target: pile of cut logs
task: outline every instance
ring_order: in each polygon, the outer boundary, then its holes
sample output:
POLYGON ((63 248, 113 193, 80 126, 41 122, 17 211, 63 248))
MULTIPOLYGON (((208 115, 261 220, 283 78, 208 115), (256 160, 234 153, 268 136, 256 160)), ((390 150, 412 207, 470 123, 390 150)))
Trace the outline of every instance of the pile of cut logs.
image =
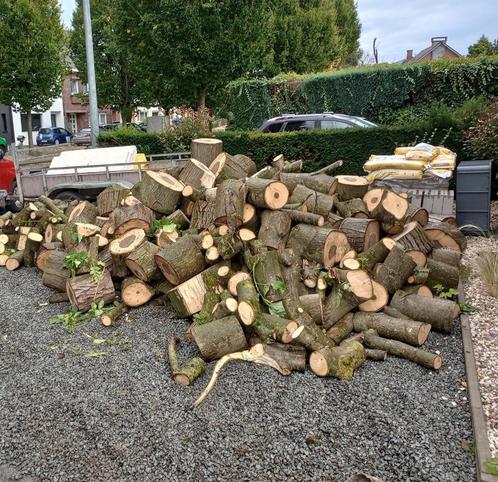
POLYGON ((439 369, 442 364, 441 356, 421 349, 431 330, 450 334, 453 320, 459 315, 459 304, 433 295, 434 288, 447 290, 458 286, 460 257, 466 243, 453 218, 433 220, 423 208, 411 209, 407 194, 369 186, 364 176, 331 176, 339 161, 316 172, 302 173, 303 161, 286 162, 281 154, 259 172, 249 156, 225 154, 220 140, 199 139, 192 142, 192 157, 182 169, 147 171, 132 190, 115 185, 98 194, 97 203, 53 200, 42 196, 14 215, 7 213, 0 217, 0 264, 10 270, 34 266, 43 272, 42 283, 56 291, 50 301, 68 300, 77 310, 86 311, 97 301, 116 305, 100 319, 104 325, 111 325, 130 308, 140 307, 154 298, 160 303, 170 302, 180 317, 194 316, 186 337, 198 344, 200 356, 180 365, 176 353, 177 338, 170 341, 168 351, 172 374, 176 382, 188 385, 206 369, 206 361, 219 360, 209 389, 223 364, 234 358, 270 365, 283 374, 304 370, 307 362, 316 375, 349 379, 364 360, 385 360, 387 354, 402 357, 429 368, 439 369), (71 274, 67 260, 76 253, 85 253, 82 264, 71 274), (101 266, 101 277, 91 276, 94 266, 101 266))

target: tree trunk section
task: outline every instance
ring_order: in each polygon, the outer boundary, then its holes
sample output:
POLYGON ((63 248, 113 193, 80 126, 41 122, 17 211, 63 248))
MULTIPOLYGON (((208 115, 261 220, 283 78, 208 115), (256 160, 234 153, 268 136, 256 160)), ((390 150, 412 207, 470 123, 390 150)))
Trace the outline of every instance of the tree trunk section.
POLYGON ((192 140, 191 145, 191 157, 196 160, 209 167, 219 154, 223 153, 223 143, 220 139, 206 138, 201 138, 192 140))
POLYGON ((126 257, 125 262, 127 266, 134 275, 144 282, 149 282, 157 279, 160 277, 160 273, 155 261, 154 256, 160 250, 158 246, 145 240, 133 251, 126 257))
POLYGON ((190 223, 190 227, 194 229, 207 229, 214 225, 215 221, 216 202, 214 201, 199 200, 195 202, 193 208, 190 223))
POLYGON ((349 243, 353 249, 360 253, 368 249, 379 241, 380 229, 378 221, 369 219, 361 219, 348 217, 342 221, 339 229, 346 234, 349 243))
POLYGON ((369 213, 366 206, 362 200, 363 199, 356 198, 346 201, 336 201, 334 205, 337 211, 342 217, 347 218, 352 218, 369 219, 369 213))
POLYGON ((353 376, 354 371, 362 365, 366 359, 365 352, 363 345, 357 342, 352 343, 344 346, 334 347, 326 347, 312 353, 310 357, 310 367, 315 374, 322 377, 331 376, 344 380, 351 380, 353 376))
POLYGON ((142 229, 148 234, 155 219, 155 216, 152 210, 142 204, 133 205, 133 206, 117 208, 113 213, 114 225, 114 236, 118 237, 131 230, 132 229, 142 229))
POLYGON ((286 185, 290 193, 292 194, 297 185, 302 185, 314 191, 328 195, 334 194, 336 188, 337 182, 336 178, 325 174, 311 176, 306 173, 289 173, 281 172, 279 176, 280 181, 286 185))
POLYGON ((427 236, 432 242, 435 248, 450 248, 459 253, 461 253, 466 249, 467 243, 465 236, 458 228, 454 228, 447 224, 442 223, 436 225, 428 224, 424 229, 427 236))
POLYGON ((289 195, 287 187, 282 183, 276 180, 255 178, 250 178, 246 180, 245 185, 248 191, 248 201, 255 206, 266 209, 274 210, 283 208, 287 202, 289 195))
POLYGON ((152 210, 162 214, 170 214, 177 208, 184 185, 172 176, 164 172, 146 171, 142 180, 133 187, 132 194, 146 206, 152 210))
POLYGON ((246 198, 246 189, 244 183, 239 180, 230 179, 222 182, 217 189, 216 194, 214 222, 217 226, 224 224, 228 225, 230 232, 234 233, 236 229, 242 225, 243 221, 245 200, 246 198))
POLYGON ((339 201, 347 201, 356 198, 362 198, 367 192, 369 183, 365 177, 357 176, 344 175, 342 176, 336 176, 337 184, 336 193, 338 197, 339 201))
POLYGON ((115 209, 121 206, 122 201, 130 194, 130 190, 122 187, 118 185, 112 185, 108 187, 97 196, 97 207, 99 216, 108 216, 115 209))
POLYGON ((98 213, 97 208, 93 204, 88 201, 81 201, 71 212, 68 218, 68 222, 90 224, 95 224, 98 213))
POLYGON ((345 339, 350 335, 353 330, 353 313, 348 313, 327 330, 326 335, 332 340, 335 345, 338 345, 345 339))
POLYGON ((374 278, 379 283, 383 285, 390 294, 393 294, 403 286, 404 286, 408 278, 413 272, 416 266, 415 262, 398 247, 394 246, 380 267, 374 278))
POLYGON ((307 211, 316 214, 323 216, 327 218, 334 206, 334 197, 320 193, 309 188, 299 184, 294 189, 289 199, 289 204, 306 206, 307 211))
POLYGON ((433 245, 423 229, 418 222, 411 222, 406 224, 402 232, 393 238, 400 245, 406 250, 413 250, 420 251, 425 254, 427 254, 433 249, 433 245))
POLYGON ((451 266, 460 267, 461 254, 458 252, 450 248, 439 248, 433 250, 431 256, 433 260, 437 262, 441 262, 451 266))
POLYGON ((291 219, 287 212, 266 210, 261 213, 261 226, 258 235, 258 239, 263 242, 265 246, 271 249, 277 250, 285 248, 285 246, 291 227, 291 219))
POLYGON ((115 291, 110 272, 104 268, 101 280, 97 284, 92 280, 89 274, 85 274, 67 279, 66 286, 66 290, 70 301, 72 305, 82 312, 88 311, 93 303, 97 303, 103 300, 105 305, 115 300, 115 291))
POLYGON ((370 247, 366 250, 360 253, 357 257, 358 261, 360 262, 361 268, 370 273, 373 273, 374 268, 376 264, 384 262, 390 252, 392 248, 396 243, 388 238, 384 238, 370 247))
POLYGON ((179 179, 183 184, 191 186, 196 189, 206 188, 210 188, 214 186, 216 178, 215 174, 204 164, 192 157, 187 163, 185 167, 179 175, 179 179))
POLYGON ((129 277, 124 279, 121 285, 121 298, 126 305, 130 307, 136 307, 144 305, 154 296, 155 292, 148 284, 136 277, 129 277))
POLYGON ((47 258, 45 267, 43 272, 42 281, 43 285, 50 288, 60 291, 66 291, 66 282, 69 278, 70 275, 68 270, 64 267, 65 255, 64 251, 52 250, 47 258))

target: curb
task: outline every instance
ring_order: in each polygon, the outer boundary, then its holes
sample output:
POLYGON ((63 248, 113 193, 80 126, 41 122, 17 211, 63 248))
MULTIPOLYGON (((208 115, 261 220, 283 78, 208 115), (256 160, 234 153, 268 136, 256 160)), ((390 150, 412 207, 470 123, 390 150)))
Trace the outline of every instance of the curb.
MULTIPOLYGON (((465 363, 465 368, 467 379, 475 446, 475 454, 477 477, 477 482, 498 482, 498 477, 487 473, 484 467, 484 462, 491 457, 491 453, 487 434, 486 421, 486 416, 482 406, 476 364, 471 334, 469 317, 464 314, 460 315, 465 363)), ((463 283, 460 280, 458 288, 458 299, 459 303, 465 303, 463 283)))

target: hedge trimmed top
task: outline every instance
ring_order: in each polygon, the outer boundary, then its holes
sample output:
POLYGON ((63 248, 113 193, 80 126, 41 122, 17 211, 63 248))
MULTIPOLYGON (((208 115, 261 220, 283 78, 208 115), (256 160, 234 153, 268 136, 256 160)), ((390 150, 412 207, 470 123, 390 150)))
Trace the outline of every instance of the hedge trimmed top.
POLYGON ((312 74, 307 76, 281 76, 271 79, 236 80, 228 84, 224 109, 231 119, 231 127, 238 129, 255 129, 266 119, 285 113, 307 113, 333 111, 351 115, 365 116, 374 121, 386 110, 417 104, 429 104, 436 101, 451 105, 458 104, 471 97, 484 94, 493 95, 498 93, 498 57, 492 58, 444 60, 415 64, 396 64, 350 69, 329 73, 312 74))

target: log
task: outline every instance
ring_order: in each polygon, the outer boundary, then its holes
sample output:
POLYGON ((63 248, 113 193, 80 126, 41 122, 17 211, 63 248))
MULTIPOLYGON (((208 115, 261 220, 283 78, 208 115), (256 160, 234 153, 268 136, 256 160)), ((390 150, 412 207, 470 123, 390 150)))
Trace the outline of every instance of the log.
POLYGON ((384 238, 357 256, 358 261, 360 262, 361 268, 369 273, 373 273, 374 267, 377 263, 383 263, 393 247, 396 243, 392 239, 388 238, 384 238))
POLYGON ((373 290, 372 281, 366 271, 360 269, 356 270, 343 270, 338 268, 334 268, 331 272, 332 277, 337 279, 339 282, 348 284, 347 290, 352 292, 353 295, 361 301, 370 300, 373 296, 373 290))
POLYGON ((345 253, 350 250, 350 246, 344 233, 328 228, 323 228, 301 223, 292 228, 287 243, 287 247, 292 249, 297 256, 319 263, 326 267, 329 267, 340 262, 345 253))
POLYGON ((97 197, 97 208, 99 216, 107 216, 113 211, 117 208, 121 206, 122 201, 129 196, 130 190, 119 185, 113 184, 101 192, 97 197))
POLYGON ((136 205, 125 207, 120 207, 113 211, 114 236, 118 237, 133 229, 142 229, 148 234, 155 219, 155 216, 152 210, 147 207, 143 204, 136 204, 136 205))
POLYGON ((423 252, 416 250, 409 250, 404 252, 415 262, 417 267, 423 267, 426 265, 427 261, 427 257, 423 252))
POLYGON ((178 178, 183 184, 193 187, 194 189, 209 188, 213 187, 216 180, 216 176, 212 170, 207 166, 194 158, 188 160, 186 165, 180 174, 178 178))
POLYGON ((287 330, 287 326, 291 321, 278 316, 264 313, 261 313, 254 322, 250 326, 250 331, 254 333, 263 343, 272 343, 276 341, 287 343, 291 342, 292 340, 288 331, 287 330))
POLYGON ((373 313, 381 310, 388 304, 389 300, 389 294, 385 287, 381 284, 372 279, 373 296, 371 299, 361 303, 358 307, 360 311, 373 313))
POLYGON ((250 274, 246 272, 241 271, 235 273, 229 278, 228 283, 228 287, 229 291, 233 296, 237 295, 237 290, 236 288, 239 282, 243 280, 248 280, 252 279, 251 275, 250 274))
POLYGON ((298 185, 304 186, 314 191, 328 195, 331 195, 335 193, 337 182, 337 178, 324 174, 312 176, 306 173, 289 173, 281 172, 279 176, 280 181, 286 185, 291 194, 298 185))
POLYGON ((104 269, 101 280, 97 283, 93 281, 89 274, 80 275, 73 278, 68 278, 66 282, 66 291, 68 295, 70 303, 81 312, 85 312, 89 310, 92 304, 102 301, 106 304, 114 301, 116 295, 110 272, 106 269, 104 269))
POLYGON ((9 256, 5 264, 5 266, 8 271, 12 271, 17 269, 23 264, 24 254, 24 250, 19 250, 9 256))
POLYGON ((457 288, 459 283, 459 268, 442 262, 436 261, 430 258, 427 261, 427 267, 429 271, 425 284, 432 289, 437 285, 441 285, 447 289, 450 288, 457 288))
POLYGON ((411 222, 406 224, 402 232, 393 238, 398 244, 402 246, 404 250, 414 250, 419 251, 425 254, 429 253, 432 249, 433 245, 431 241, 427 236, 423 228, 416 222, 411 222))
POLYGON ((243 182, 239 180, 229 179, 220 184, 217 188, 214 215, 214 221, 217 226, 227 224, 231 233, 235 232, 235 229, 241 226, 243 222, 244 210, 246 195, 246 188, 243 182))
POLYGON ((67 217, 61 209, 59 209, 53 200, 43 195, 38 198, 38 201, 44 204, 56 217, 60 219, 62 223, 66 223, 68 222, 68 218, 67 217))
POLYGON ((130 230, 119 236, 110 243, 109 248, 110 252, 114 255, 126 255, 130 253, 143 243, 146 238, 146 234, 142 228, 136 228, 130 230))
POLYGON ((367 360, 378 361, 385 361, 387 358, 387 352, 383 350, 377 349, 365 349, 365 353, 366 357, 367 360))
POLYGON ((440 248, 432 250, 431 256, 434 261, 441 262, 452 266, 459 267, 461 259, 461 253, 458 252, 450 248, 440 248))
POLYGON ((158 252, 160 248, 146 240, 145 240, 126 257, 125 262, 128 268, 136 277, 145 282, 149 282, 160 278, 160 273, 155 261, 154 257, 158 252))
POLYGON ((367 193, 369 184, 368 180, 364 177, 347 175, 343 175, 339 176, 336 176, 337 182, 336 194, 337 194, 339 201, 347 201, 356 198, 362 198, 367 193))
POLYGON ((312 325, 300 326, 295 330, 294 330, 291 336, 293 341, 303 346, 309 351, 317 351, 325 347, 332 347, 333 343, 329 337, 315 324, 310 324, 312 325))
POLYGON ((333 208, 334 206, 334 197, 324 194, 318 192, 299 184, 294 189, 289 199, 289 204, 301 205, 306 207, 307 211, 316 214, 327 217, 333 208))
POLYGON ((128 276, 129 272, 128 268, 122 255, 117 255, 111 254, 112 267, 111 268, 112 278, 124 278, 128 276))
POLYGON ((55 304, 69 301, 69 298, 66 292, 56 292, 54 293, 53 293, 49 296, 48 301, 51 304, 55 304))
POLYGON ((415 262, 408 256, 404 252, 404 251, 396 246, 394 246, 377 272, 374 277, 375 281, 383 285, 390 294, 394 293, 406 284, 408 278, 413 272, 416 266, 415 262))
POLYGON ((372 330, 368 330, 365 334, 365 345, 369 348, 378 350, 382 350, 392 355, 412 361, 422 366, 436 370, 441 368, 442 364, 442 361, 439 355, 424 351, 399 341, 386 339, 379 336, 372 330))
POLYGON ((312 353, 310 357, 310 367, 315 374, 322 377, 329 376, 333 376, 339 379, 346 380, 352 379, 354 370, 360 367, 364 362, 366 357, 363 345, 357 342, 352 343, 344 346, 334 347, 325 347, 312 353))
POLYGON ((354 314, 353 320, 354 330, 357 332, 363 332, 369 329, 374 329, 380 336, 401 341, 414 346, 420 346, 424 344, 431 330, 431 325, 417 321, 407 320, 388 316, 382 313, 364 313, 358 312, 354 314))
MULTIPOLYGON (((64 230, 65 224, 56 224, 48 223, 45 229, 44 238, 44 242, 47 243, 55 242, 57 239, 57 235, 64 230)), ((44 227, 39 228, 42 230, 43 228, 44 227)))
POLYGON ((175 224, 176 228, 177 231, 182 230, 188 229, 190 224, 190 221, 186 216, 181 210, 176 210, 171 214, 167 216, 167 218, 171 223, 175 224))
POLYGON ((262 344, 256 345, 251 349, 254 353, 267 356, 276 361, 279 366, 284 372, 289 373, 294 371, 303 372, 305 371, 306 363, 306 350, 301 346, 277 343, 273 343, 271 344, 262 344))
POLYGON ((68 218, 68 222, 77 223, 91 224, 95 224, 98 213, 97 207, 88 201, 81 201, 77 206, 72 209, 71 213, 68 218))
POLYGON ((35 256, 43 240, 43 236, 40 233, 32 231, 27 236, 27 240, 24 251, 24 255, 23 262, 24 266, 28 267, 32 267, 35 263, 35 256))
POLYGON ((380 233, 380 227, 378 221, 370 219, 361 219, 349 217, 343 220, 340 225, 339 230, 346 234, 348 241, 352 248, 358 252, 362 252, 368 249, 379 241, 380 233))
POLYGON ((402 232, 406 214, 409 207, 408 201, 397 193, 381 189, 373 189, 366 194, 363 199, 369 210, 372 218, 377 219, 381 224, 381 228, 386 232, 390 234, 398 234, 402 232))
POLYGON ((123 280, 121 286, 121 298, 126 305, 130 307, 137 307, 146 304, 155 295, 155 290, 142 280, 136 277, 128 277, 123 280))
POLYGON ((433 296, 431 289, 427 286, 423 285, 408 285, 410 286, 405 286, 403 287, 403 291, 407 294, 414 294, 418 295, 422 297, 432 298, 433 296))
POLYGON ((284 248, 291 228, 291 217, 286 212, 280 211, 264 210, 261 215, 261 226, 258 235, 259 240, 263 242, 265 246, 271 249, 278 250, 284 248))
POLYGON ((285 206, 289 197, 289 193, 287 187, 282 183, 278 181, 269 179, 250 178, 246 180, 245 186, 246 186, 248 193, 248 201, 255 206, 266 209, 276 210, 285 206))
POLYGON ((196 229, 207 229, 214 225, 215 220, 215 216, 216 202, 214 201, 199 200, 194 203, 190 223, 190 227, 196 229))
POLYGON ((120 303, 117 305, 108 312, 101 315, 101 323, 105 326, 111 326, 119 317, 128 312, 128 306, 124 303, 120 303))
POLYGON ((70 273, 65 267, 65 252, 57 250, 52 250, 47 258, 42 278, 42 284, 47 287, 60 291, 66 291, 66 281, 69 279, 70 273))
POLYGON ((204 359, 208 361, 215 360, 220 358, 227 354, 241 351, 247 349, 247 342, 243 330, 235 316, 229 316, 224 318, 212 321, 208 323, 193 326, 191 331, 193 339, 197 345, 204 359))
POLYGON ((311 317, 314 322, 319 325, 323 324, 324 310, 322 300, 320 294, 314 293, 316 294, 301 295, 299 298, 300 305, 311 317))
POLYGON ((332 163, 316 171, 309 173, 310 176, 314 176, 322 174, 329 174, 335 170, 343 166, 343 160, 339 160, 332 163))
POLYGON ((361 302, 353 293, 341 290, 339 285, 336 283, 333 290, 325 300, 324 307, 324 321, 323 325, 326 330, 331 327, 341 319, 348 313, 357 307, 361 302))
POLYGON ((238 305, 237 310, 240 321, 246 326, 251 326, 257 319, 260 315, 261 312, 259 300, 259 296, 251 279, 240 280, 236 287, 238 299, 238 305))
POLYGON ((415 294, 406 294, 404 291, 400 290, 396 292, 391 300, 391 306, 411 318, 418 321, 431 324, 433 329, 438 332, 450 334, 452 330, 452 321, 460 314, 460 309, 457 303, 436 297, 432 298, 421 297, 415 294))
POLYGON ((227 290, 225 297, 223 297, 223 293, 220 295, 221 301, 217 303, 214 307, 212 311, 213 318, 216 319, 223 318, 232 314, 237 313, 238 307, 238 302, 235 298, 231 297, 231 295, 227 290))
POLYGON ((7 261, 9 257, 9 256, 4 254, 0 254, 0 266, 5 266, 7 261))
POLYGON ((353 330, 353 313, 348 313, 327 330, 326 334, 332 341, 336 346, 340 343, 350 335, 353 330))
POLYGON ((406 219, 407 223, 413 222, 417 222, 422 227, 428 224, 429 220, 429 213, 425 208, 421 207, 414 207, 410 206, 407 212, 406 219))
POLYGON ((63 246, 61 242, 56 242, 52 243, 45 243, 41 245, 36 254, 35 261, 36 266, 40 271, 44 271, 47 264, 50 253, 55 250, 62 250, 63 246))
POLYGON ((426 236, 432 241, 434 248, 448 248, 452 249, 458 253, 461 253, 466 249, 467 243, 465 236, 458 228, 454 228, 445 223, 435 225, 429 224, 424 228, 426 236))
MULTIPOLYGON (((164 214, 170 214, 174 212, 179 202, 184 185, 172 176, 164 172, 146 171, 141 181, 134 186, 131 193, 147 207, 154 211, 164 214)), ((126 209, 134 208, 131 206, 126 209)))
POLYGON ((171 337, 168 346, 168 359, 172 377, 175 382, 183 386, 187 386, 191 384, 201 375, 206 371, 207 365, 201 358, 197 357, 192 358, 186 365, 182 366, 178 363, 176 351, 176 345, 179 341, 179 337, 171 337))
POLYGON ((223 143, 220 139, 206 138, 201 138, 192 140, 191 145, 191 156, 203 164, 209 167, 219 154, 223 153, 223 143))
POLYGON ((303 212, 298 210, 288 209, 282 209, 282 211, 288 215, 293 222, 314 225, 319 227, 323 227, 325 223, 325 219, 323 216, 312 213, 303 212))
POLYGON ((253 175, 257 170, 256 164, 249 157, 242 155, 231 156, 224 152, 216 157, 213 162, 209 165, 209 169, 215 174, 217 181, 221 182, 227 179, 237 179, 241 180, 253 175))
POLYGON ((411 318, 407 316, 391 306, 388 305, 384 307, 383 312, 385 314, 392 317, 397 318, 408 320, 411 320, 411 318))
POLYGON ((337 211, 342 217, 347 218, 352 218, 369 219, 369 213, 367 208, 362 199, 355 198, 347 201, 336 201, 334 205, 337 211))
POLYGON ((184 236, 172 245, 157 252, 154 256, 156 264, 159 268, 167 280, 172 284, 177 285, 191 278, 201 272, 206 266, 204 255, 194 240, 189 236, 184 236))

